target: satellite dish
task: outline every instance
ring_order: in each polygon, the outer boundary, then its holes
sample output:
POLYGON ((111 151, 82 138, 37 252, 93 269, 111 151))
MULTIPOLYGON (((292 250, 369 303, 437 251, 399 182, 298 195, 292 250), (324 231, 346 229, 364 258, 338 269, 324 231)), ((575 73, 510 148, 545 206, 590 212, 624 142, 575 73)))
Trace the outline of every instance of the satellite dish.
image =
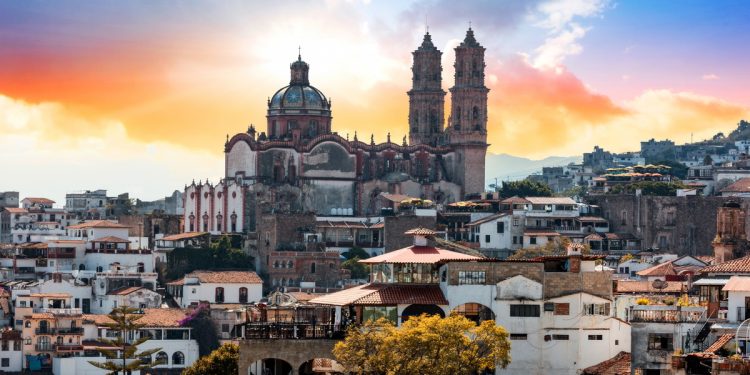
POLYGON ((657 279, 652 282, 652 287, 655 289, 660 290, 665 289, 668 285, 668 283, 666 281, 658 279, 657 279))

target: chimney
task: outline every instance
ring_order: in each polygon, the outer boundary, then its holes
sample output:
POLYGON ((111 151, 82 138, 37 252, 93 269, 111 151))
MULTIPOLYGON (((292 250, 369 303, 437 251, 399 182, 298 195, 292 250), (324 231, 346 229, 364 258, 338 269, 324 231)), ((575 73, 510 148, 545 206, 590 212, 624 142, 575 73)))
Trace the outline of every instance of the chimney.
POLYGON ((569 267, 569 272, 574 273, 580 273, 581 271, 582 251, 583 245, 578 243, 570 243, 567 248, 567 252, 569 267))

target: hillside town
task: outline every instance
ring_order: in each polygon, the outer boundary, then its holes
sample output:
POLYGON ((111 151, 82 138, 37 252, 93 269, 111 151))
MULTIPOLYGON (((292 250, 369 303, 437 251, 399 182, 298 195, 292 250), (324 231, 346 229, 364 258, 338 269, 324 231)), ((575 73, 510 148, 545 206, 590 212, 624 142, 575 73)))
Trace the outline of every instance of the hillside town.
POLYGON ((144 362, 154 364, 148 374, 179 374, 209 352, 213 341, 240 345, 239 374, 344 374, 347 370, 335 360, 331 347, 346 336, 347 329, 381 317, 398 326, 417 315, 463 316, 478 324, 490 320, 508 330, 512 361, 496 374, 737 374, 750 372, 750 221, 750 125, 744 120, 733 134, 682 146, 652 139, 642 143, 640 152, 615 154, 596 147, 580 164, 549 168, 525 180, 485 187, 488 117, 484 49, 469 27, 455 50, 455 70, 448 117, 442 83, 441 54, 428 31, 414 51, 407 137, 380 143, 365 134, 339 135, 332 125, 332 101, 310 83, 310 67, 299 54, 291 63, 289 83, 268 97, 266 126, 250 125, 226 139, 223 177, 218 182, 199 177, 161 200, 148 202, 98 189, 70 192, 63 203, 14 191, 0 192, 0 373, 106 374, 90 363, 108 360, 101 352, 119 332, 112 330, 110 312, 124 306, 134 308, 140 325, 125 340, 147 339, 141 349, 159 349, 144 362))

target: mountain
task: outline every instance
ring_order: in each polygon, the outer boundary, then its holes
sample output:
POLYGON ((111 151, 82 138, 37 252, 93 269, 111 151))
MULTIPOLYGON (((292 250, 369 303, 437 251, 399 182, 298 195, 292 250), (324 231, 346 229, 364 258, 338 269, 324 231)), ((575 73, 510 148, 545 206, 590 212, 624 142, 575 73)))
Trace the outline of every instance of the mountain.
POLYGON ((541 173, 543 167, 563 166, 572 163, 580 163, 583 156, 569 156, 565 157, 559 156, 551 156, 540 160, 536 160, 505 154, 494 154, 488 153, 486 159, 486 172, 485 170, 486 185, 495 184, 495 177, 498 181, 509 180, 520 180, 526 178, 529 174, 541 173))

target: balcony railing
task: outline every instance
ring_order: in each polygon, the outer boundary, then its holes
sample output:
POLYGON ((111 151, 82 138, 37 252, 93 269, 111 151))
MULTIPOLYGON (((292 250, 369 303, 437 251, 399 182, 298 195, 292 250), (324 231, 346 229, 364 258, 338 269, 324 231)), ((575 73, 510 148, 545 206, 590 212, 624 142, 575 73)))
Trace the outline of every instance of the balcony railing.
POLYGON ((248 339, 343 339, 345 332, 345 326, 336 324, 312 324, 306 323, 302 324, 288 323, 269 323, 264 322, 260 323, 248 323, 245 327, 245 337, 248 339))
POLYGON ((68 316, 77 315, 82 315, 82 308, 37 308, 33 308, 33 313, 50 313, 54 315, 70 315, 68 316))
POLYGON ((705 307, 691 307, 669 306, 635 306, 631 308, 630 322, 635 322, 675 323, 696 322, 700 319, 705 310, 705 307))
POLYGON ((55 345, 51 343, 48 343, 44 344, 36 344, 35 346, 35 350, 40 352, 49 351, 54 351, 55 349, 55 345))

